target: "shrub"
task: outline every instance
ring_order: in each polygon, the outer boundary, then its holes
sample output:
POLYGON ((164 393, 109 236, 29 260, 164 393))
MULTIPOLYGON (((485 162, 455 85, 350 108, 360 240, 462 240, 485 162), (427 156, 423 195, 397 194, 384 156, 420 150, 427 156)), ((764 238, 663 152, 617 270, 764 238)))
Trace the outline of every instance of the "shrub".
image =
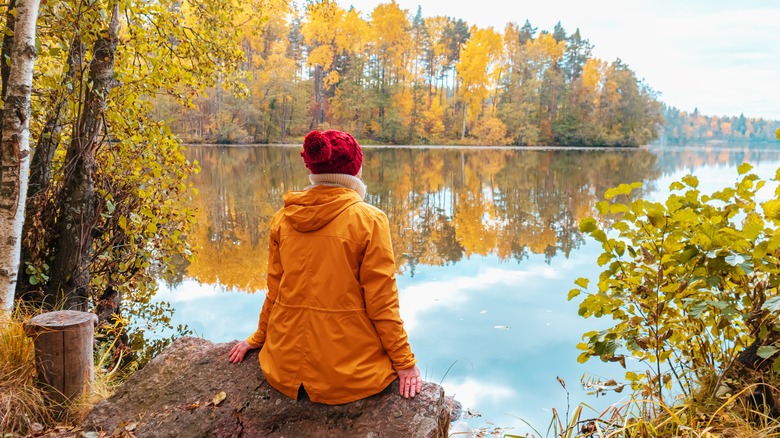
MULTIPOLYGON (((739 353, 757 340, 759 357, 769 358, 777 349, 780 308, 780 234, 777 229, 780 207, 778 196, 759 205, 755 194, 766 184, 752 173, 750 164, 742 164, 738 170, 740 179, 732 186, 708 195, 699 191, 697 178, 689 175, 672 184, 670 197, 663 203, 633 198, 632 193, 642 184, 621 185, 606 192, 606 201, 597 204, 599 218, 585 218, 579 228, 594 238, 604 249, 597 262, 603 268, 594 291, 588 291, 589 279, 579 278, 568 296, 570 300, 582 293, 586 294, 578 309, 582 317, 611 317, 615 324, 604 330, 585 333, 578 347, 583 351, 578 360, 584 362, 593 356, 625 365, 625 352, 648 365, 648 372, 627 371, 626 376, 634 388, 663 401, 663 392, 676 386, 684 395, 691 396, 701 382, 720 382, 731 370, 739 353)), ((777 369, 780 361, 775 360, 773 366, 777 369)), ((780 169, 774 179, 780 179, 780 169)))

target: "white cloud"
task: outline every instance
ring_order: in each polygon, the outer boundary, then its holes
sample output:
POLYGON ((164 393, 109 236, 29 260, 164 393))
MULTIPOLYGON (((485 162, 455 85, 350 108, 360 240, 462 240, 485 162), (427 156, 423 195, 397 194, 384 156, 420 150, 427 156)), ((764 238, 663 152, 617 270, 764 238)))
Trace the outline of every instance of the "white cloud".
POLYGON ((503 401, 513 398, 516 394, 514 390, 504 385, 499 385, 482 382, 470 377, 468 377, 458 382, 442 382, 442 385, 445 390, 445 394, 453 397, 460 402, 464 409, 471 408, 475 406, 488 405, 499 405, 503 401))
POLYGON ((454 307, 466 301, 470 294, 484 292, 497 285, 516 285, 528 282, 533 278, 555 278, 559 275, 558 271, 547 266, 523 270, 513 270, 488 267, 481 268, 477 274, 460 276, 449 273, 446 280, 434 279, 430 281, 417 283, 400 289, 399 298, 402 316, 406 330, 411 331, 416 328, 425 312, 438 307, 454 307))

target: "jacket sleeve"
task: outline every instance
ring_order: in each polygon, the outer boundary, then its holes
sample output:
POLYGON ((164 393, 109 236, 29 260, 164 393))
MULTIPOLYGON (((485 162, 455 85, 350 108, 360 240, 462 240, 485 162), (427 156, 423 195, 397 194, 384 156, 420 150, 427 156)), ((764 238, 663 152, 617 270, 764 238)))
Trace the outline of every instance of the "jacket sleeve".
POLYGON ((273 220, 269 241, 269 250, 267 280, 267 291, 260 315, 257 330, 251 335, 246 340, 252 348, 260 348, 265 342, 269 318, 278 294, 279 286, 283 271, 280 257, 279 242, 279 228, 273 220))
POLYGON ((391 359, 395 370, 408 369, 415 365, 416 361, 410 347, 407 334, 403 326, 399 310, 398 292, 395 277, 395 262, 392 247, 388 221, 383 212, 375 217, 360 270, 360 280, 364 295, 367 313, 378 333, 384 348, 391 359))

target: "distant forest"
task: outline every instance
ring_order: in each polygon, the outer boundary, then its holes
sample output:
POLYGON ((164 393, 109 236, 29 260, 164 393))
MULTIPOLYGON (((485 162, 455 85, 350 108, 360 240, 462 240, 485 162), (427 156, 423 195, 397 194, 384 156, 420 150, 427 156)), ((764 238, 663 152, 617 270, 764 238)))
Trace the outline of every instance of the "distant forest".
POLYGON ((468 24, 463 20, 444 16, 424 17, 419 7, 414 15, 394 2, 380 4, 366 15, 342 8, 332 0, 309 2, 300 9, 283 3, 270 11, 263 25, 243 32, 241 78, 226 78, 203 95, 193 95, 186 109, 163 96, 155 98, 156 111, 186 143, 283 143, 297 141, 311 129, 340 129, 350 131, 363 143, 411 144, 637 146, 657 140, 670 144, 712 140, 768 140, 779 125, 756 119, 707 117, 664 107, 653 90, 619 59, 609 63, 592 56, 593 45, 576 30, 570 34, 559 24, 551 31, 539 30, 526 20, 522 26, 510 22, 501 32, 468 24))
POLYGON ((735 116, 708 116, 700 114, 697 108, 691 113, 674 108, 664 108, 663 114, 665 122, 658 141, 662 144, 679 145, 712 141, 741 142, 761 142, 778 141, 775 134, 780 128, 780 122, 765 120, 761 118, 748 118, 743 115, 735 116))

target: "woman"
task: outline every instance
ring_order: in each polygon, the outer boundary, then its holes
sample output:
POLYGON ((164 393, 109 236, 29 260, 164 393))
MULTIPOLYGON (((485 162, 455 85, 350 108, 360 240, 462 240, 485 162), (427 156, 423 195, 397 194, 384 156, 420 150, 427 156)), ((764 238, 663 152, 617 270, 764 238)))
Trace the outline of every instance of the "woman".
POLYGON ((364 202, 366 187, 360 179, 363 159, 361 148, 349 133, 331 130, 324 132, 312 131, 305 138, 301 155, 310 173, 311 185, 302 191, 291 191, 284 196, 284 207, 276 213, 271 223, 267 292, 256 332, 230 349, 230 363, 240 363, 249 349, 260 348, 259 361, 267 381, 276 389, 294 399, 306 394, 315 403, 340 404, 354 401, 380 392, 398 377, 402 397, 413 397, 421 390, 422 380, 399 313, 394 260, 387 217, 382 211, 364 202))

